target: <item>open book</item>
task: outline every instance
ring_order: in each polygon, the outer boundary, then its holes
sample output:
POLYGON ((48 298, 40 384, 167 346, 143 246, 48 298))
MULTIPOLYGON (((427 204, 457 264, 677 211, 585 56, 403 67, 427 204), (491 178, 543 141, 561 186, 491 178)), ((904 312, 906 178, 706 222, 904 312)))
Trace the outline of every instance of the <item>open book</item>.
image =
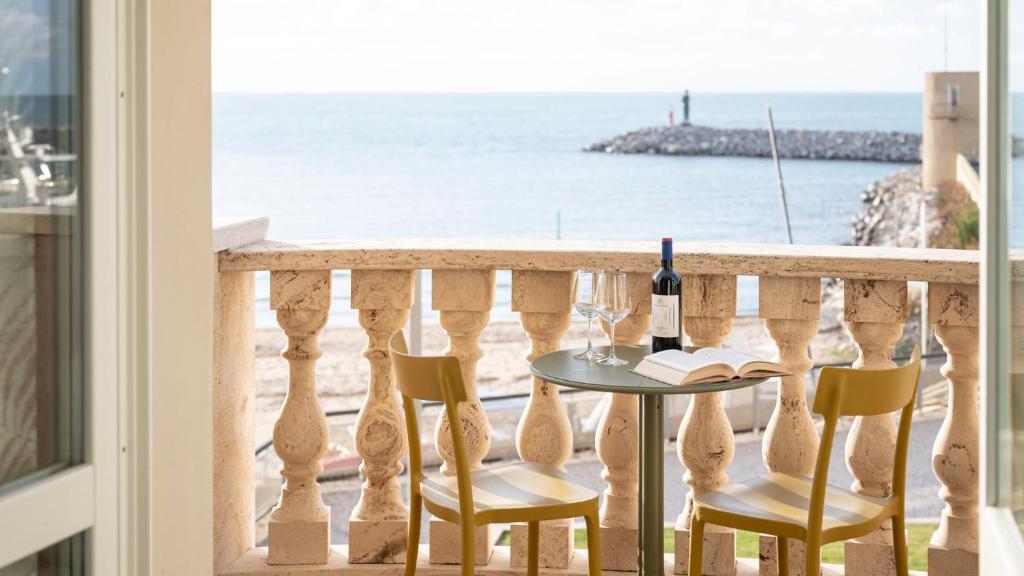
POLYGON ((750 354, 719 348, 702 348, 693 353, 677 350, 667 350, 646 356, 633 370, 636 373, 672 385, 699 384, 746 378, 760 378, 789 375, 790 373, 785 367, 777 363, 764 360, 750 354))

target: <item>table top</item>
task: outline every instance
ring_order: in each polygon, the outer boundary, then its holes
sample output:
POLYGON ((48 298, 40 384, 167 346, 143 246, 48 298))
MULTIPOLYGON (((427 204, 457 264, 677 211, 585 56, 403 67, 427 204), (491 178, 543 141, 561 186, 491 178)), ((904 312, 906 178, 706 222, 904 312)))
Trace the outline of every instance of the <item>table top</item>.
MULTIPOLYGON (((719 382, 673 386, 629 371, 652 350, 649 346, 632 346, 616 345, 617 356, 629 362, 625 365, 612 367, 574 358, 583 349, 563 350, 547 354, 534 360, 530 367, 531 373, 544 380, 568 387, 605 392, 641 394, 688 394, 724 391, 748 387, 763 382, 766 378, 736 379, 719 382)), ((602 353, 607 355, 608 347, 594 347, 602 353)), ((689 352, 698 348, 684 347, 689 352)))

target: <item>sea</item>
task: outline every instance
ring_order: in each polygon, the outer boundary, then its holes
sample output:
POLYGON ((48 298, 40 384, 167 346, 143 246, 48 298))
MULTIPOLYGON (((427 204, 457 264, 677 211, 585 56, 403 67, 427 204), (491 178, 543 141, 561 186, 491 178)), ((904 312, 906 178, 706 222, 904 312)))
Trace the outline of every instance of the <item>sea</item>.
MULTIPOLYGON (((329 94, 217 94, 213 101, 213 196, 215 216, 269 215, 272 239, 499 238, 653 241, 671 235, 678 244, 697 241, 786 243, 786 235, 772 161, 758 158, 615 155, 582 152, 584 146, 624 132, 667 123, 670 109, 681 119, 680 93, 329 94)), ((708 126, 766 128, 766 105, 771 105, 777 128, 921 132, 921 94, 909 93, 695 93, 691 94, 691 122, 708 126)), ((859 192, 905 164, 823 160, 784 160, 782 166, 795 243, 841 245, 851 241, 851 219, 862 208, 859 192)), ((349 304, 349 272, 335 272, 331 323, 354 325, 357 319, 349 304)), ((516 320, 510 309, 510 272, 499 272, 493 320, 516 320)), ((269 276, 261 273, 257 280, 257 324, 263 328, 277 325, 269 308, 269 276)), ((741 278, 738 311, 742 315, 757 314, 757 278, 741 278)), ((424 322, 437 320, 430 310, 429 273, 423 275, 424 322)))

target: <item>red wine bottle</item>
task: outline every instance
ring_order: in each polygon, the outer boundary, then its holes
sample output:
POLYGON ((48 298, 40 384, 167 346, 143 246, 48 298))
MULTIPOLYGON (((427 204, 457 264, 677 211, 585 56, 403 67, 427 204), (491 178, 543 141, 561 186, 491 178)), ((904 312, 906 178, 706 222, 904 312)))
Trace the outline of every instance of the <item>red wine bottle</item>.
POLYGON ((680 327, 681 313, 681 277, 673 268, 672 238, 662 238, 662 250, 661 267, 652 277, 652 352, 657 352, 669 349, 681 349, 681 331, 680 327))

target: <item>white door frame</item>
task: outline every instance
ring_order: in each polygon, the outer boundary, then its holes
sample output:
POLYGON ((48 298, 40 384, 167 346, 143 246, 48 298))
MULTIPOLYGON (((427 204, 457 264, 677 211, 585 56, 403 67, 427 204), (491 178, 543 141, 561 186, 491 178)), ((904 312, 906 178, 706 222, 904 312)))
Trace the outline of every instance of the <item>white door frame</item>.
POLYGON ((982 199, 982 312, 984 320, 981 336, 983 355, 981 368, 983 424, 981 428, 982 457, 980 481, 980 551, 981 573, 993 576, 1007 574, 1024 566, 1024 540, 1009 508, 1011 484, 1008 447, 1012 446, 1009 436, 1010 378, 1010 360, 1011 282, 1009 256, 1010 126, 1008 77, 1009 41, 1008 0, 984 0, 983 12, 984 64, 982 68, 982 113, 981 164, 985 193, 982 199))
POLYGON ((123 445, 119 436, 119 423, 124 415, 117 401, 123 393, 124 381, 119 375, 120 342, 117 318, 124 313, 116 281, 121 239, 118 234, 119 209, 124 193, 118 179, 120 160, 118 152, 118 55, 120 30, 116 0, 93 0, 81 3, 78 18, 80 29, 81 120, 84 129, 82 177, 84 209, 80 217, 85 224, 83 263, 84 281, 84 426, 85 442, 82 463, 0 496, 0 567, 86 531, 85 550, 89 574, 124 574, 117 555, 122 531, 118 512, 127 494, 121 489, 120 463, 123 445))

